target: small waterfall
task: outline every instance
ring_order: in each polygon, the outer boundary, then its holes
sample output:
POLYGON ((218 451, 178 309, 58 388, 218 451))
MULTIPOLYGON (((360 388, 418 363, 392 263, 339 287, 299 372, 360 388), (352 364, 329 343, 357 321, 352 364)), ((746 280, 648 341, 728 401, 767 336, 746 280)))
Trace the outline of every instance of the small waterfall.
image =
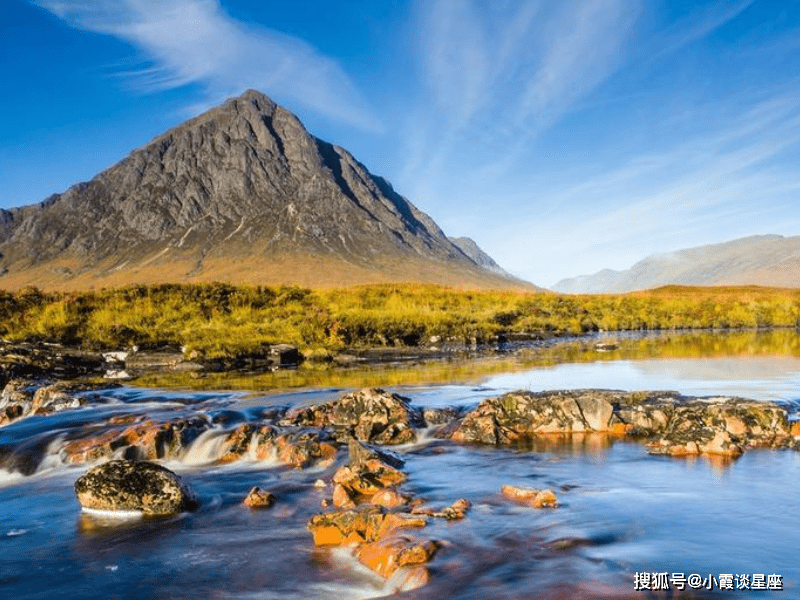
POLYGON ((225 443, 230 431, 222 428, 214 428, 204 432, 179 454, 176 460, 180 464, 188 466, 199 466, 213 463, 219 460, 225 450, 225 443))

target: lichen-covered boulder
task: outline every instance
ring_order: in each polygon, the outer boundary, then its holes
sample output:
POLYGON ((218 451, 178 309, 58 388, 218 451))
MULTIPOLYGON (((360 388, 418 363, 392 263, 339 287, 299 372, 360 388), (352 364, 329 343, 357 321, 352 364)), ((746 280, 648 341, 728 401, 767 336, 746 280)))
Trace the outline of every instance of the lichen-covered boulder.
POLYGON ((83 508, 111 511, 138 511, 145 515, 160 516, 171 515, 196 508, 196 501, 177 475, 168 469, 154 463, 142 461, 113 460, 93 468, 77 479, 74 487, 79 502, 83 508))
POLYGON ((281 423, 283 425, 300 425, 318 427, 329 427, 338 433, 361 441, 379 444, 400 444, 416 441, 415 426, 421 426, 422 420, 419 411, 410 407, 408 399, 378 388, 366 388, 359 391, 350 393, 335 401, 320 405, 301 408, 289 413, 281 423))
POLYGON ((734 457, 743 453, 745 449, 755 447, 775 447, 785 443, 791 436, 791 429, 786 410, 772 403, 725 397, 712 398, 692 398, 677 402, 668 410, 670 416, 666 424, 658 430, 659 437, 648 445, 650 453, 677 456, 702 454, 734 457))
POLYGON ((535 435, 557 433, 564 434, 597 431, 603 432, 612 430, 615 423, 613 401, 617 395, 613 392, 594 390, 582 391, 544 392, 536 393, 523 391, 510 393, 503 396, 482 401, 477 408, 467 414, 452 435, 453 440, 498 445, 507 445, 528 439, 535 435))

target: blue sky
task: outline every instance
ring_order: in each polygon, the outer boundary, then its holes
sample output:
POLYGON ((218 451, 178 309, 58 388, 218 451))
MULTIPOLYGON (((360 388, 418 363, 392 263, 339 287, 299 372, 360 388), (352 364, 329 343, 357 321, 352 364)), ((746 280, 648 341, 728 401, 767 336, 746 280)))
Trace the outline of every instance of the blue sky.
POLYGON ((800 5, 780 0, 681 1, 673 0, 419 0, 283 1, 261 0, 10 0, 0 10, 0 208, 30 204, 94 176, 168 128, 249 88, 259 89, 297 114, 313 134, 344 147, 435 219, 449 236, 470 235, 507 270, 547 288, 562 278, 609 268, 625 269, 646 255, 761 233, 800 235, 800 5))

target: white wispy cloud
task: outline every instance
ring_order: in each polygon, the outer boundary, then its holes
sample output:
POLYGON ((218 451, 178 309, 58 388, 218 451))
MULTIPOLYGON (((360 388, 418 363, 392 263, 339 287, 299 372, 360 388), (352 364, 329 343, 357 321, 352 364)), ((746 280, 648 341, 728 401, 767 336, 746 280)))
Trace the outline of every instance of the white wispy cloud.
POLYGON ((592 273, 606 267, 622 269, 653 253, 723 241, 755 233, 790 233, 800 227, 800 218, 793 216, 800 188, 800 177, 791 161, 780 160, 800 146, 800 95, 791 94, 768 99, 742 108, 719 127, 676 142, 662 150, 630 158, 626 163, 570 185, 539 190, 541 201, 530 202, 530 211, 518 215, 517 222, 500 236, 503 245, 497 247, 497 257, 511 256, 502 264, 513 271, 530 276, 537 271, 548 278, 536 282, 550 286, 563 276, 592 273), (514 251, 534 238, 546 267, 535 264, 536 256, 514 251), (546 202, 548 210, 539 210, 546 202))
POLYGON ((44 0, 35 0, 35 4, 49 11, 74 27, 115 37, 129 43, 139 51, 144 66, 120 73, 141 91, 146 92, 175 88, 189 84, 199 84, 205 89, 207 102, 212 104, 248 88, 256 88, 273 95, 281 101, 302 105, 320 114, 369 130, 379 130, 379 121, 343 68, 305 41, 265 27, 256 27, 236 20, 226 13, 218 0, 44 0))
POLYGON ((641 0, 585 0, 578 2, 553 3, 546 1, 476 3, 471 0, 434 0, 418 5, 416 51, 426 94, 421 95, 422 108, 412 113, 406 128, 414 137, 407 149, 408 160, 402 178, 414 182, 419 192, 451 165, 457 164, 467 170, 479 165, 481 176, 497 176, 513 166, 526 144, 569 112, 588 94, 612 75, 623 62, 632 27, 640 12, 641 0))

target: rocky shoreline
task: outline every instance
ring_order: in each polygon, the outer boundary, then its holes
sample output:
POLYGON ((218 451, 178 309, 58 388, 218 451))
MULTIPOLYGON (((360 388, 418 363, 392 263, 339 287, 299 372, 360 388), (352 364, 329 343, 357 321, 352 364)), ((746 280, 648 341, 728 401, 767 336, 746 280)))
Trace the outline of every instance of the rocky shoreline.
MULTIPOLYGON (((303 469, 316 465, 330 474, 317 482, 324 491, 320 513, 309 515, 308 526, 314 545, 322 547, 347 546, 359 562, 384 578, 393 590, 408 590, 426 584, 431 574, 426 566, 440 550, 439 541, 423 534, 431 519, 459 521, 469 517, 470 501, 454 497, 447 506, 431 506, 405 488, 402 451, 424 438, 447 444, 462 444, 519 449, 532 449, 539 440, 575 440, 588 436, 645 444, 650 454, 677 457, 702 455, 731 460, 754 448, 800 450, 800 425, 783 405, 728 397, 687 397, 676 392, 591 390, 533 392, 519 391, 485 399, 473 407, 420 407, 408 398, 376 388, 364 388, 325 403, 299 407, 274 406, 246 416, 234 411, 209 412, 189 406, 167 410, 121 413, 96 423, 71 429, 59 438, 58 458, 64 464, 96 466, 75 483, 79 502, 89 509, 139 511, 145 516, 171 514, 193 507, 192 495, 157 462, 182 459, 200 440, 214 438, 212 464, 252 461, 303 469)), ((88 358, 74 363, 72 381, 56 378, 43 367, 6 367, 0 402, 0 427, 66 410, 80 411, 105 399, 99 389, 109 387, 110 381, 86 382, 88 358)), ((0 468, 28 475, 34 473, 50 449, 49 442, 33 446, 0 445, 0 468)), ((553 491, 520 487, 511 481, 497 492, 507 501, 535 509, 558 507, 559 499, 553 491)), ((248 506, 267 508, 281 500, 268 490, 253 489, 244 501, 248 506)))

